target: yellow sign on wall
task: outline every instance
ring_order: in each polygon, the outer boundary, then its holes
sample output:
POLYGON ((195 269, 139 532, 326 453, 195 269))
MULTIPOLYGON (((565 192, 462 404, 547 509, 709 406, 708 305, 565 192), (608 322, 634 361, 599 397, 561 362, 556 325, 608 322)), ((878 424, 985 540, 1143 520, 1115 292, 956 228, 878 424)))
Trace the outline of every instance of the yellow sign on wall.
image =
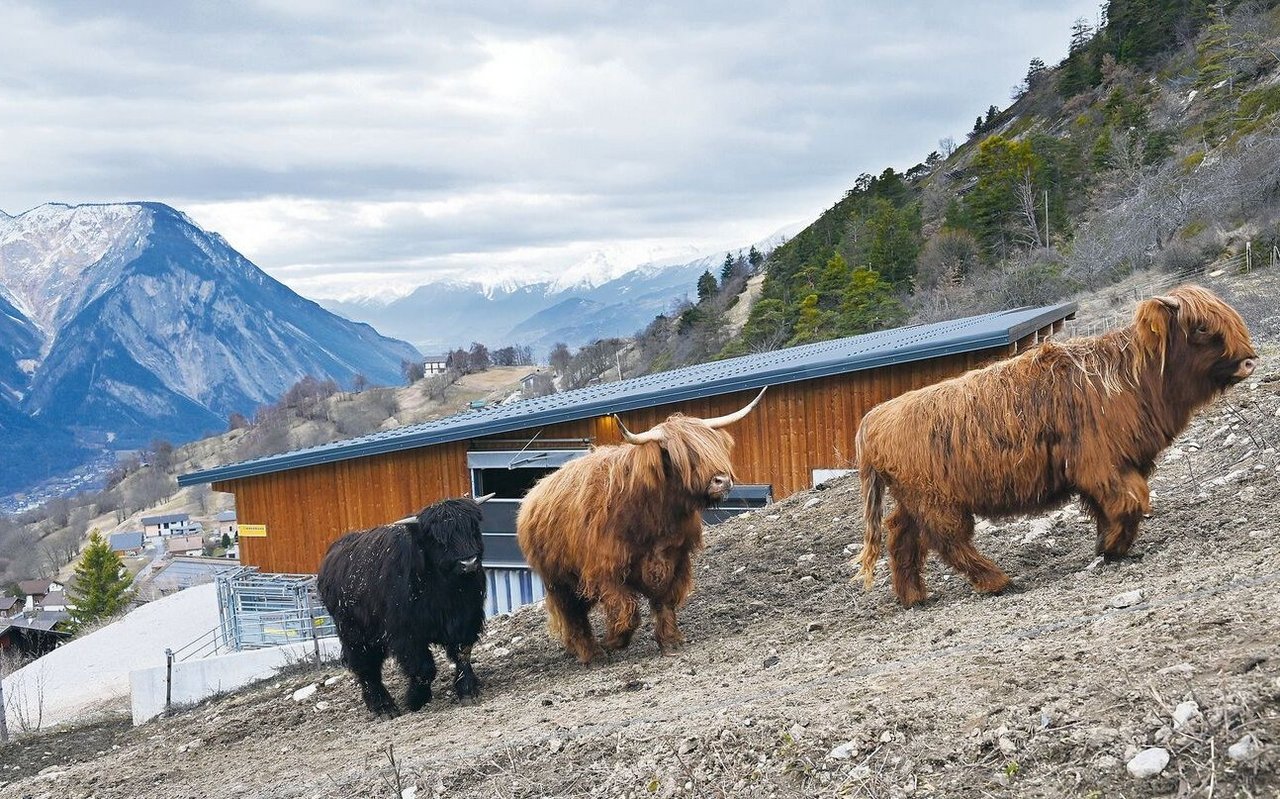
POLYGON ((264 524, 240 524, 238 528, 240 537, 251 537, 249 538, 259 537, 263 538, 267 537, 267 526, 264 524))

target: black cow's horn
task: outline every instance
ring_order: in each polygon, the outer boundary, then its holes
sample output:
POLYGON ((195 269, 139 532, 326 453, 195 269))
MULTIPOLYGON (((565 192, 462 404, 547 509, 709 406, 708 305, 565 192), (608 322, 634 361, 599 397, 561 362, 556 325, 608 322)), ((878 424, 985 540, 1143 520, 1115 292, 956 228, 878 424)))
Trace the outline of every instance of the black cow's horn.
POLYGON ((1171 309, 1176 310, 1180 309, 1180 300, 1175 297, 1167 295, 1162 295, 1152 298, 1171 309))

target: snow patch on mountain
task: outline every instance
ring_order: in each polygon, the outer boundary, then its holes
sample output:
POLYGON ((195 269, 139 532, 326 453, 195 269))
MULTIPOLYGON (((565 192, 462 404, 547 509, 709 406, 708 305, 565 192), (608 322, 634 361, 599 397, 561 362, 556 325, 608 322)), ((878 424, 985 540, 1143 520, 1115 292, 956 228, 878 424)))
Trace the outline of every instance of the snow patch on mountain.
POLYGON ((144 243, 149 230, 150 216, 142 205, 95 205, 71 206, 52 203, 39 206, 15 217, 0 217, 0 282, 9 301, 49 337, 55 332, 68 306, 89 303, 117 275, 110 269, 93 269, 99 263, 127 261, 130 252, 136 253, 144 243))

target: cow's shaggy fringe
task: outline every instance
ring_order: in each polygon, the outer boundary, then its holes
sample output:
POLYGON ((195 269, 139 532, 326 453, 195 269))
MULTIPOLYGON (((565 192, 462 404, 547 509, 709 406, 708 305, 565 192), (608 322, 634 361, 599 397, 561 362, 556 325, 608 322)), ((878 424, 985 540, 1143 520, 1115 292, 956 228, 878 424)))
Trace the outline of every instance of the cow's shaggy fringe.
POLYGON ((392 524, 344 535, 332 544, 320 566, 317 584, 319 595, 334 619, 345 662, 359 681, 367 707, 378 715, 396 715, 399 711, 382 680, 382 665, 388 654, 395 658, 410 681, 405 701, 409 710, 416 710, 431 700, 431 685, 436 675, 436 665, 429 644, 442 645, 456 668, 453 686, 459 697, 471 697, 479 687, 470 662, 471 648, 483 630, 486 580, 479 560, 484 554, 480 530, 481 510, 475 501, 464 498, 443 500, 420 511, 415 524, 392 524))
POLYGON ((1113 558, 1128 554, 1142 516, 1150 510, 1148 480, 1157 456, 1186 428, 1194 412, 1251 371, 1255 351, 1242 318, 1229 306, 1203 287, 1183 286, 1165 297, 1142 301, 1130 326, 1098 336, 1046 343, 1019 356, 892 399, 866 413, 857 437, 857 457, 866 513, 860 572, 870 588, 881 549, 881 504, 886 488, 898 502, 885 524, 895 592, 907 607, 926 597, 922 570, 930 550, 970 579, 978 591, 1000 591, 1009 578, 972 545, 974 514, 995 517, 1046 510, 1078 494, 1097 521, 1097 553, 1113 558))
POLYGON ((654 635, 664 652, 683 641, 674 615, 693 587, 691 556, 703 547, 701 510, 710 505, 709 488, 714 480, 732 480, 732 437, 698 419, 675 414, 659 425, 665 436, 662 442, 602 446, 543 478, 526 496, 517 519, 519 543, 528 561, 546 584, 549 628, 581 662, 589 662, 599 651, 588 616, 591 607, 599 602, 606 612, 605 648, 618 649, 627 646, 639 621, 638 594, 648 598, 654 617, 654 635))

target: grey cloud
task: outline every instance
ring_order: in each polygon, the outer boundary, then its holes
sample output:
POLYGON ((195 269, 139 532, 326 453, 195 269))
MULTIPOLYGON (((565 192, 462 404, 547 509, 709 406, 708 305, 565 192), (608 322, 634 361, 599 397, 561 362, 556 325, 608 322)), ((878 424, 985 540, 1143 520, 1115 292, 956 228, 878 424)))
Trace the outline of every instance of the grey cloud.
MULTIPOLYGON (((6 53, 6 79, 0 87, 0 206, 12 212, 49 200, 76 202, 147 199, 202 206, 248 201, 341 204, 493 197, 492 203, 433 218, 398 215, 374 227, 355 213, 335 213, 326 223, 244 249, 276 274, 314 284, 354 263, 404 270, 482 261, 523 248, 576 251, 589 244, 650 240, 719 241, 743 219, 774 226, 816 213, 837 199, 859 172, 911 166, 948 134, 960 138, 987 104, 1002 105, 1032 55, 1052 62, 1063 54, 1072 17, 1094 15, 1094 1, 1048 4, 1019 0, 966 3, 699 3, 489 2, 341 4, 279 1, 255 3, 9 3, 0 8, 0 50, 6 53)), ((221 231, 234 246, 254 238, 233 220, 221 231)))

